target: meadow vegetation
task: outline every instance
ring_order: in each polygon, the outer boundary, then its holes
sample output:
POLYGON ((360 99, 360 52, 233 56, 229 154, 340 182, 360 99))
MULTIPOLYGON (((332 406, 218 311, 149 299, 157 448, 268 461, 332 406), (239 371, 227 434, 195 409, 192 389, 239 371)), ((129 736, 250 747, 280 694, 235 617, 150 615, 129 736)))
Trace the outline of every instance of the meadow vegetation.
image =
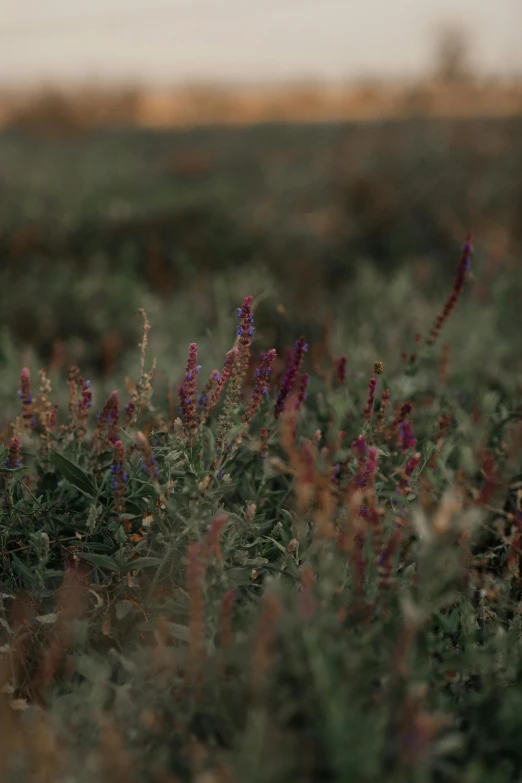
MULTIPOLYGON (((289 168, 282 137, 301 138, 304 156, 308 131, 255 131, 280 149, 272 168, 255 178, 226 134, 205 137, 238 161, 234 175, 186 172, 150 191, 134 170, 134 202, 115 227, 98 179, 81 195, 48 178, 54 164, 43 156, 32 186, 21 153, 27 140, 6 134, 0 141, 0 156, 18 150, 20 157, 4 187, 13 199, 3 218, 5 329, 2 339, 4 444, 0 460, 0 721, 0 780, 54 783, 128 781, 219 783, 317 781, 512 783, 522 777, 522 691, 520 545, 522 538, 520 300, 520 235, 512 201, 520 198, 513 169, 518 147, 506 125, 487 126, 494 162, 484 141, 464 143, 465 129, 421 125, 387 128, 388 157, 382 129, 349 129, 343 139, 346 171, 337 170, 335 190, 322 176, 335 129, 317 129, 318 159, 289 168), (65 218, 41 229, 44 193, 65 218), (456 158, 439 174, 449 148, 456 158)), ((111 136, 91 139, 79 158, 94 177, 86 150, 117 143, 111 136)), ((157 151, 167 140, 141 139, 157 151)))

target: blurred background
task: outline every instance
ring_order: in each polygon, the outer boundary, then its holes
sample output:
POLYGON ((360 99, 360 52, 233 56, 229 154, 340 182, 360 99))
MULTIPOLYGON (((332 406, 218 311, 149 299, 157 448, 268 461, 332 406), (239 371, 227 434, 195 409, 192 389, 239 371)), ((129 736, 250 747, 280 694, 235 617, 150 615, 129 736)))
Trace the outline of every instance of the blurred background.
POLYGON ((316 349, 316 358, 348 351, 353 361, 398 355, 404 336, 428 325, 448 288, 467 229, 474 230, 477 273, 467 322, 480 312, 484 336, 474 326, 465 333, 478 368, 495 376, 502 364, 483 362, 488 339, 500 363, 518 361, 521 291, 519 265, 522 235, 522 5, 520 0, 438 0, 350 3, 345 0, 97 0, 18 0, 0 5, 0 360, 5 413, 16 403, 17 375, 22 362, 36 369, 45 363, 58 378, 74 362, 105 387, 136 371, 140 321, 134 310, 145 306, 153 326, 151 349, 159 360, 158 386, 175 384, 184 364, 188 340, 198 339, 210 368, 218 366, 233 337, 232 310, 248 292, 258 299, 258 346, 282 349, 304 330, 316 349))

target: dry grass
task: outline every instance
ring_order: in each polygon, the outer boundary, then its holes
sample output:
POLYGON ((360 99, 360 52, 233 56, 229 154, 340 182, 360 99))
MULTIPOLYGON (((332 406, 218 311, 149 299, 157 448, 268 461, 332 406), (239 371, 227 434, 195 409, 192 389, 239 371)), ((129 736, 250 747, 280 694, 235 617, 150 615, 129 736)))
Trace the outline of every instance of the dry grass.
POLYGON ((24 92, 5 91, 0 94, 0 125, 50 132, 78 133, 93 127, 122 124, 159 128, 220 124, 245 125, 266 122, 317 122, 359 120, 415 116, 437 117, 516 116, 522 111, 522 83, 473 82, 460 84, 426 83, 414 84, 368 84, 332 86, 315 84, 232 87, 205 85, 174 88, 82 88, 75 91, 43 88, 24 92))

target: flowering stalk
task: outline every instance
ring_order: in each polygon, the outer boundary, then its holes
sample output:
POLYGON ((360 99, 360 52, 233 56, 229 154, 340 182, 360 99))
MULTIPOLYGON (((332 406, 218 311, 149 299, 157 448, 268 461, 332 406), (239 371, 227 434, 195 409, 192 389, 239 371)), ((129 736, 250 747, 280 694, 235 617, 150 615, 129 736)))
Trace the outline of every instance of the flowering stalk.
POLYGON ((81 396, 77 403, 76 420, 77 428, 76 428, 79 444, 81 444, 86 433, 86 423, 89 411, 92 406, 92 395, 91 382, 78 375, 77 381, 81 392, 81 396))
POLYGON ((213 394, 219 384, 221 377, 220 370, 214 369, 197 399, 198 411, 198 418, 200 426, 207 418, 213 394))
POLYGON ((52 386, 45 369, 39 370, 40 380, 40 392, 38 400, 38 414, 41 427, 40 437, 41 443, 41 451, 43 458, 48 454, 50 441, 50 434, 53 428, 51 427, 53 418, 53 407, 49 399, 49 395, 52 390, 52 386))
POLYGON ((117 440, 114 444, 113 459, 110 470, 112 477, 112 490, 115 506, 115 510, 118 515, 125 513, 125 487, 128 480, 128 476, 124 468, 125 454, 124 448, 121 440, 117 440))
POLYGON ((76 414, 76 398, 78 387, 77 381, 79 376, 80 371, 77 366, 71 366, 68 371, 69 391, 69 412, 71 420, 71 429, 75 430, 76 414))
POLYGON ((383 392, 381 398, 381 402, 380 407, 377 413, 377 431, 382 434, 384 431, 384 423, 388 406, 389 406, 391 397, 389 389, 385 388, 383 392))
POLYGON ((242 415, 242 420, 247 426, 255 415, 268 391, 268 384, 270 377, 273 363, 276 357, 276 353, 275 349, 271 349, 264 354, 261 360, 260 366, 256 370, 254 374, 254 388, 249 402, 245 411, 242 415))
MULTIPOLYGON (((254 331, 253 322, 254 318, 251 308, 253 297, 248 295, 244 300, 241 308, 238 308, 238 316, 241 322, 237 329, 238 341, 236 361, 232 364, 230 379, 222 413, 218 419, 218 434, 216 451, 218 456, 223 454, 226 446, 227 435, 233 425, 234 413, 241 403, 241 392, 248 368, 251 342, 254 331)), ((228 444, 227 451, 232 447, 228 444)))
POLYGON ((52 409, 50 414, 48 427, 51 432, 54 432, 56 427, 56 423, 58 408, 58 404, 55 404, 52 409))
POLYGON ((364 421, 368 422, 371 418, 373 411, 374 404, 375 398, 375 394, 377 383, 377 378, 371 378, 369 383, 368 390, 368 396, 366 405, 364 411, 364 421))
POLYGON ((277 420, 285 409, 285 404, 288 397, 289 397, 295 386, 304 356, 309 350, 303 335, 295 344, 293 353, 290 358, 287 370, 285 374, 275 404, 274 415, 277 420))
POLYGON ((304 373, 301 375, 299 391, 296 402, 296 409, 300 410, 303 404, 307 397, 307 389, 309 381, 309 377, 308 373, 304 373))
POLYGON ((378 464, 378 460, 377 449, 374 447, 369 447, 367 453, 367 458, 365 463, 363 479, 364 481, 363 487, 372 487, 378 464))
POLYGON ((470 268, 471 260, 471 255, 473 251, 473 247, 471 243, 472 237, 471 231, 469 232, 462 250, 459 264, 454 282, 452 291, 443 309, 436 318, 435 323, 431 330, 430 335, 425 342, 429 345, 432 345, 439 335, 443 326, 453 311, 463 290, 466 278, 466 275, 470 268))
POLYGON ((190 343, 187 365, 185 369, 185 378, 179 392, 184 424, 185 437, 187 444, 192 447, 195 441, 195 435, 199 424, 197 411, 196 407, 197 403, 197 377, 202 366, 197 364, 198 356, 197 343, 190 343))
POLYGON ((142 340, 139 346, 140 350, 140 375, 137 383, 134 387, 128 378, 126 379, 127 387, 132 388, 131 397, 125 408, 126 422, 129 427, 134 427, 141 412, 148 404, 149 397, 152 391, 152 380, 156 366, 156 361, 154 358, 149 371, 145 372, 145 363, 146 351, 148 343, 148 336, 151 326, 144 308, 140 308, 137 312, 143 317, 143 331, 142 340))
POLYGON ((154 482, 157 482, 158 472, 157 462, 150 446, 147 438, 143 432, 139 431, 136 435, 136 447, 142 459, 142 470, 149 475, 154 482))
POLYGON ((409 420, 400 424, 399 429, 399 433, 397 441, 402 451, 405 452, 412 448, 416 448, 417 440, 414 436, 412 428, 412 424, 409 420))
POLYGON ((80 446, 87 431, 86 424, 89 410, 92 406, 92 393, 91 382, 84 379, 80 374, 80 369, 76 366, 71 366, 68 371, 69 389, 69 406, 70 421, 69 425, 64 425, 61 429, 77 439, 80 446))
POLYGON ((224 513, 214 519, 211 524, 205 535, 201 551, 204 555, 207 561, 213 555, 215 556, 219 563, 223 564, 223 558, 219 539, 222 531, 228 520, 228 514, 224 513))
POLYGON ((261 361, 260 367, 256 369, 254 376, 254 388, 248 405, 241 417, 243 424, 232 444, 229 443, 228 450, 232 452, 236 451, 239 447, 248 428, 248 425, 257 413, 263 399, 268 392, 268 382, 270 377, 272 365, 276 357, 276 353, 275 349, 270 349, 263 357, 261 361))
POLYGON ((125 415, 125 422, 126 426, 130 426, 131 422, 137 418, 136 411, 136 404, 134 400, 135 399, 131 399, 126 405, 124 409, 125 415))
MULTIPOLYGON (((400 495, 405 496, 408 494, 411 488, 411 482, 410 480, 415 470, 419 467, 421 460, 421 456, 420 452, 416 452, 413 456, 408 459, 404 468, 398 471, 400 477, 399 486, 397 489, 400 495)), ((416 441, 414 438, 414 442, 416 445, 416 441)))
POLYGON ((397 436, 400 426, 405 420, 407 415, 412 412, 412 404, 409 399, 400 406, 398 402, 395 403, 395 417, 387 434, 388 439, 391 440, 395 436, 397 436))
POLYGON ((96 452, 99 449, 105 430, 107 430, 107 440, 112 446, 116 442, 119 425, 119 392, 115 389, 108 397, 97 417, 98 422, 93 437, 93 447, 96 452))
POLYGON ((2 464, 9 469, 14 470, 20 466, 20 458, 21 446, 20 441, 17 437, 13 437, 10 442, 7 458, 2 464))
POLYGON ((362 467, 364 463, 367 451, 367 443, 365 437, 361 435, 353 441, 351 445, 351 449, 357 454, 358 465, 358 469, 356 473, 357 483, 359 483, 358 480, 362 475, 363 471, 362 467))
POLYGON ((347 356, 343 355, 337 360, 336 365, 336 373, 337 379, 340 385, 345 385, 346 381, 347 360, 347 356))
POLYGON ((20 386, 19 397, 21 401, 22 411, 23 427, 26 429, 30 429, 34 427, 33 408, 33 402, 31 388, 30 372, 28 368, 23 368, 20 377, 20 386))
POLYGON ((216 381, 208 404, 204 411, 204 418, 202 412, 201 419, 203 424, 213 412, 219 401, 221 394, 226 383, 230 377, 238 355, 239 351, 237 347, 234 347, 226 356, 222 372, 216 377, 216 381))
POLYGON ((429 462, 429 467, 434 471, 436 466, 435 459, 435 451, 439 452, 446 434, 453 420, 453 416, 448 413, 440 415, 438 426, 438 431, 435 440, 435 450, 431 456, 429 462))
POLYGON ((392 533, 386 545, 382 550, 377 560, 378 571, 379 575, 379 590, 388 590, 391 586, 392 564, 392 558, 397 551, 402 539, 403 533, 402 524, 397 524, 392 533))

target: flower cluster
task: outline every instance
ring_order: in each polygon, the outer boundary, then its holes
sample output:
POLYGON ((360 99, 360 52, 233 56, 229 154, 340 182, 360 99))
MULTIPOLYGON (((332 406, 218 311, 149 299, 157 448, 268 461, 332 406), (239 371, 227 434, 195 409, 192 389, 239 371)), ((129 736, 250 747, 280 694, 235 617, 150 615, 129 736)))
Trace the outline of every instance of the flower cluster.
POLYGON ((303 335, 294 345, 294 349, 290 357, 287 369, 285 374, 275 403, 274 415, 277 420, 284 411, 286 401, 294 389, 304 357, 308 350, 308 346, 303 335))
POLYGON ((411 413, 413 407, 411 401, 407 400, 400 406, 398 402, 395 403, 395 417, 391 429, 390 434, 390 438, 397 434, 401 424, 405 421, 406 417, 411 413))
POLYGON ((264 354, 261 360, 260 365, 256 370, 254 374, 254 386, 250 400, 245 411, 242 416, 243 423, 247 424, 253 419, 264 397, 268 391, 268 384, 270 377, 273 363, 276 357, 276 353, 275 349, 271 349, 264 354))
POLYGON ((20 456, 21 446, 20 441, 17 437, 13 437, 10 443, 6 460, 3 463, 4 466, 12 470, 18 468, 20 464, 20 456))
POLYGON ((469 232, 461 252, 461 256, 456 276, 453 285, 452 291, 443 309, 436 318, 435 323, 431 330, 430 335, 426 341, 428 345, 432 345, 439 335, 444 324, 451 314, 454 309, 463 290, 466 278, 466 275, 470 268, 471 262, 471 255, 473 251, 473 247, 471 243, 472 237, 471 232, 469 232))
POLYGON ((143 471, 149 475, 154 481, 157 481, 158 471, 157 462, 153 454, 147 438, 143 432, 139 431, 136 435, 136 447, 141 457, 142 463, 141 461, 143 471))
POLYGON ((368 447, 365 437, 361 435, 352 442, 351 448, 357 455, 358 465, 356 473, 354 477, 354 489, 364 489, 372 486, 374 478, 378 465, 378 453, 375 447, 368 447))
POLYGON ((118 514, 124 513, 125 509, 125 486, 128 480, 128 475, 124 468, 125 454, 124 448, 121 440, 115 440, 113 452, 113 459, 110 470, 112 477, 112 491, 115 504, 115 509, 118 514))
POLYGON ((412 448, 416 448, 417 440, 414 436, 412 428, 412 424, 410 420, 403 422, 399 425, 398 445, 404 453, 405 452, 412 448))
POLYGON ((33 402, 31 388, 30 372, 28 368, 23 368, 20 377, 20 389, 18 393, 22 406, 22 413, 23 425, 25 429, 30 429, 34 427, 33 406, 33 402))
POLYGON ((237 334, 239 337, 239 343, 242 348, 248 350, 251 344, 252 337, 254 332, 253 321, 254 323, 254 316, 251 309, 253 298, 252 296, 247 296, 244 300, 242 306, 238 310, 238 316, 241 321, 237 328, 237 334))

